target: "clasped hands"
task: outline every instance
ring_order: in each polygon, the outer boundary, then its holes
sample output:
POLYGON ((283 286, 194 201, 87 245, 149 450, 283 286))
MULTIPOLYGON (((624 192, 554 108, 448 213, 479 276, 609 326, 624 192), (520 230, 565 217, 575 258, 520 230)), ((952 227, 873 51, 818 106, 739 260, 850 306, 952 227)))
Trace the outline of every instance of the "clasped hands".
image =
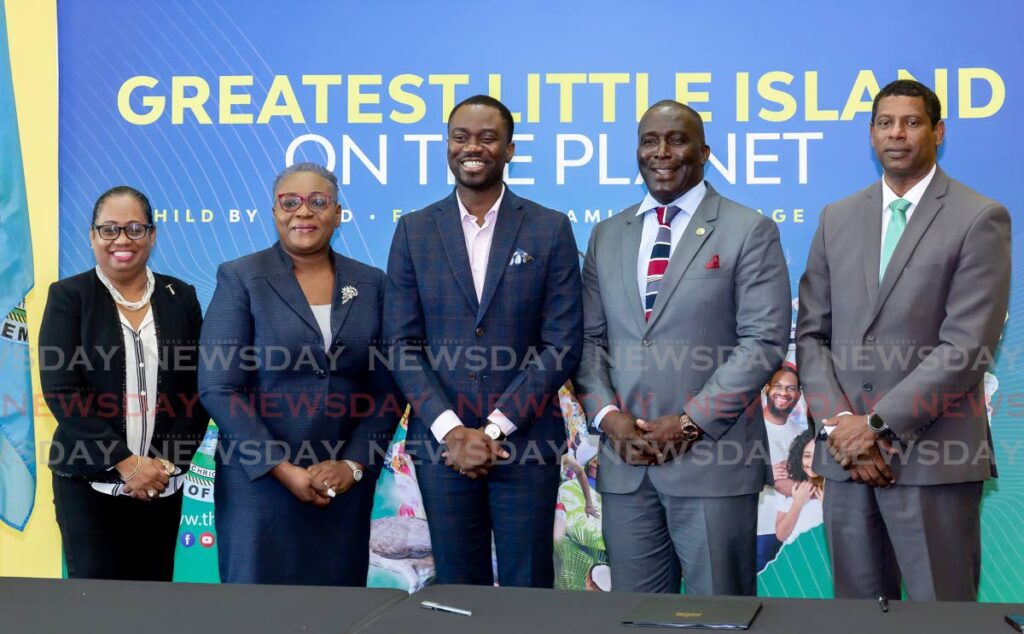
POLYGON ((895 479, 885 457, 897 452, 888 439, 877 434, 867 426, 867 415, 841 415, 830 419, 823 419, 821 424, 835 427, 828 436, 827 445, 831 455, 849 473, 854 481, 877 487, 886 487, 894 483, 895 479))
POLYGON ((165 490, 168 484, 170 475, 174 473, 175 468, 173 464, 159 459, 143 456, 133 455, 116 464, 115 468, 124 482, 124 492, 133 498, 144 501, 152 500, 165 490))
POLYGON ((279 463, 272 471, 273 476, 300 501, 321 508, 328 506, 332 498, 330 492, 340 495, 348 491, 356 483, 351 466, 342 460, 328 460, 303 468, 288 462, 279 463))
POLYGON ((601 428, 616 452, 627 464, 648 466, 663 463, 685 453, 695 441, 686 440, 683 433, 680 416, 676 414, 665 415, 650 421, 635 418, 620 411, 609 411, 601 421, 601 428))
POLYGON ((441 455, 446 465, 457 471, 462 475, 472 480, 486 476, 497 463, 498 459, 507 459, 509 454, 499 442, 486 435, 482 430, 470 428, 460 425, 450 430, 443 439, 445 448, 441 455))

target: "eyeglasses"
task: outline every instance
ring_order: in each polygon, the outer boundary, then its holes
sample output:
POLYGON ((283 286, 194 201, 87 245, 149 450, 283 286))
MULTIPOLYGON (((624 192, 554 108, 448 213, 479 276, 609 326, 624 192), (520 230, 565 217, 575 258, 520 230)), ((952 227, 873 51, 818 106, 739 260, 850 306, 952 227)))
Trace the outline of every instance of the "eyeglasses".
POLYGON ((153 227, 153 223, 145 224, 133 222, 122 227, 114 224, 93 225, 94 229, 101 238, 105 240, 112 241, 117 239, 123 230, 128 238, 134 241, 144 238, 153 227))
POLYGON ((795 394, 799 392, 799 387, 794 385, 786 385, 779 383, 774 383, 770 385, 771 390, 776 390, 783 391, 788 394, 795 394))
POLYGON ((304 202, 308 210, 318 214, 327 212, 334 204, 334 198, 330 195, 318 192, 312 192, 308 196, 304 196, 294 193, 281 193, 277 195, 277 202, 280 209, 286 213, 293 213, 297 212, 304 202))

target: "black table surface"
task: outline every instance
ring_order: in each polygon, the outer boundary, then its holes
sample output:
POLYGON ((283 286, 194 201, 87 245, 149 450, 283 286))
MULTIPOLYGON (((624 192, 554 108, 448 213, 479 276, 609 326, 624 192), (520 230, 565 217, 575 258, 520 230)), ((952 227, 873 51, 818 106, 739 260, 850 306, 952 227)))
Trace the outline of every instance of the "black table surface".
MULTIPOLYGON (((85 632, 108 634, 262 633, 267 632, 394 634, 402 632, 460 634, 526 634, 661 631, 620 624, 639 602, 655 595, 631 593, 602 593, 474 586, 430 586, 411 596, 400 590, 332 587, 129 582, 120 581, 0 578, 0 633, 85 632), (426 600, 473 611, 471 618, 423 609, 420 604, 426 600)), ((825 632, 829 634, 877 634, 930 632, 978 634, 1014 632, 1003 620, 1006 613, 1024 614, 1024 604, 932 603, 890 602, 889 613, 883 613, 876 601, 755 598, 764 604, 750 629, 751 633, 798 634, 825 632)), ((664 601, 690 601, 694 598, 665 596, 664 601)))
POLYGON ((47 579, 0 578, 0 632, 11 634, 93 632, 97 634, 211 634, 243 632, 247 634, 275 633, 345 633, 365 619, 373 619, 379 612, 409 596, 401 590, 307 586, 238 585, 47 579))
MULTIPOLYGON (((443 586, 430 586, 380 612, 377 617, 354 628, 353 634, 393 634, 403 632, 443 632, 447 634, 521 634, 631 632, 661 632, 665 628, 641 628, 620 624, 639 602, 655 595, 631 593, 605 593, 469 586, 443 586), (425 600, 470 610, 474 613, 469 617, 423 609, 419 603, 425 600)), ((1013 630, 1003 620, 1008 613, 1024 613, 1024 604, 992 604, 937 602, 890 602, 888 613, 883 613, 877 601, 849 600, 818 600, 758 598, 763 604, 749 631, 753 633, 792 634, 871 634, 941 632, 972 634, 1012 634, 1013 630)), ((679 601, 681 597, 665 597, 666 601, 679 601)))

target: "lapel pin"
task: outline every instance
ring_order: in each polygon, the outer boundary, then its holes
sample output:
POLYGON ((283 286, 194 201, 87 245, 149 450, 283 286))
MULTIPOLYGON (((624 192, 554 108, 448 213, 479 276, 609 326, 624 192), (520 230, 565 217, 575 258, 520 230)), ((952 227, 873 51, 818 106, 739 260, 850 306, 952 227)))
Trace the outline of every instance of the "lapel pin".
POLYGON ((705 228, 703 227, 698 227, 695 232, 697 236, 703 236, 706 232, 705 228))
POLYGON ((172 284, 167 284, 166 287, 172 296, 176 295, 172 284))

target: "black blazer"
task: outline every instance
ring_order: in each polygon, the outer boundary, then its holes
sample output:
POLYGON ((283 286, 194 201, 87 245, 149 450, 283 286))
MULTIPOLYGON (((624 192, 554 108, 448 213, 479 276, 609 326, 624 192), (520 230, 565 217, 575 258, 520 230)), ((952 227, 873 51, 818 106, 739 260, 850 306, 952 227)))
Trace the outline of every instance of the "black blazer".
MULTIPOLYGON (((51 284, 39 336, 40 379, 45 400, 57 422, 49 457, 50 468, 56 475, 93 480, 114 480, 118 474, 109 468, 133 454, 126 443, 126 422, 124 409, 125 377, 125 353, 123 335, 115 302, 93 269, 51 284)), ((155 274, 155 289, 151 299, 159 353, 157 410, 150 456, 167 458, 186 471, 210 420, 197 397, 198 340, 203 318, 194 287, 171 276, 155 274)))

